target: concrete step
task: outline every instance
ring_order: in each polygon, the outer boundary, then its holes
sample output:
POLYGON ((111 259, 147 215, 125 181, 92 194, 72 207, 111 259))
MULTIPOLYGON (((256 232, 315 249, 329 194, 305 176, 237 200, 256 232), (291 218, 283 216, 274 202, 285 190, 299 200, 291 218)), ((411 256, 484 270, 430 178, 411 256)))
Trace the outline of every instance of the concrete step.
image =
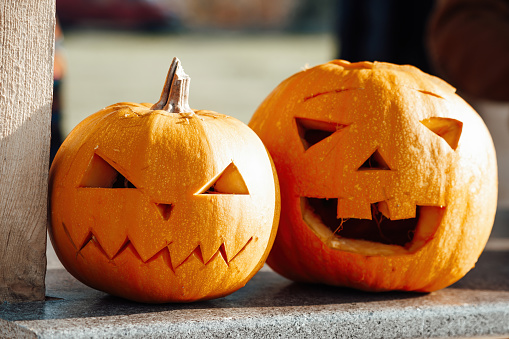
POLYGON ((448 288, 430 294, 397 292, 379 293, 368 293, 344 288, 294 283, 282 277, 265 267, 243 288, 230 296, 214 300, 187 304, 148 305, 127 301, 89 288, 79 282, 62 269, 49 270, 47 276, 47 292, 48 300, 44 302, 5 303, 0 306, 0 337, 77 338, 103 337, 116 338, 181 338, 219 338, 234 337, 257 338, 392 338, 509 336, 509 239, 491 239, 475 268, 457 283, 448 288))

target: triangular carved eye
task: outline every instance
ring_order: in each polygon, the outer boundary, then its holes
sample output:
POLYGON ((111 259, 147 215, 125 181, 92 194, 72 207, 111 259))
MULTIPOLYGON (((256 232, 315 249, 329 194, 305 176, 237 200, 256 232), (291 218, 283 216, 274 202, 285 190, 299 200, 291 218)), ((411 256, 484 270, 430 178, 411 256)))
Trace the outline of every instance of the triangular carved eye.
POLYGON ((423 120, 420 122, 436 134, 443 138, 449 145, 454 151, 457 148, 462 131, 463 122, 449 118, 434 117, 423 120))
POLYGON ((230 163, 225 169, 202 189, 198 194, 242 194, 246 195, 250 193, 249 192, 242 176, 237 168, 234 163, 230 163))
POLYGON ((80 184, 80 187, 93 188, 136 188, 130 181, 103 158, 95 153, 84 175, 80 184))
POLYGON ((296 123, 299 136, 303 145, 305 150, 309 149, 309 148, 330 136, 335 132, 348 126, 349 125, 340 124, 331 122, 327 122, 303 118, 295 118, 296 123))
POLYGON ((385 160, 382 156, 377 149, 357 170, 359 171, 374 170, 391 170, 391 169, 385 160))

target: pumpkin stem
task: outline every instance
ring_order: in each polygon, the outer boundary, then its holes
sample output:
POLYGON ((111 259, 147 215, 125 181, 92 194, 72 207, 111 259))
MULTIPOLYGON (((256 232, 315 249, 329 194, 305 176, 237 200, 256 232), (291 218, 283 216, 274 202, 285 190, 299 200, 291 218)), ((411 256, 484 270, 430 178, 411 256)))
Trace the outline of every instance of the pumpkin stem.
POLYGON ((188 103, 190 78, 184 71, 180 61, 178 58, 174 57, 170 66, 159 101, 150 108, 153 110, 164 110, 170 113, 193 113, 193 112, 188 103))

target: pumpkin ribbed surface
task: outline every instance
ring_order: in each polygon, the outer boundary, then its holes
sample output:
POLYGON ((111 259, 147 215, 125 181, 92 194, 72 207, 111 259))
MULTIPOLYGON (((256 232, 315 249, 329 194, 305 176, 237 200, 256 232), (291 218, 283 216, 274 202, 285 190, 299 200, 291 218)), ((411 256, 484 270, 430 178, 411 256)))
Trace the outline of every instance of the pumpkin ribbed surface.
POLYGON ((279 215, 279 187, 271 159, 263 144, 253 131, 236 119, 209 111, 192 111, 183 104, 178 113, 156 108, 151 105, 124 102, 109 106, 85 119, 69 135, 58 152, 50 170, 50 222, 49 233, 59 259, 71 274, 89 286, 121 297, 144 302, 192 301, 224 296, 242 287, 263 265, 275 237, 279 215))
POLYGON ((290 279, 353 287, 365 290, 402 290, 433 291, 450 285, 466 274, 475 264, 487 241, 493 224, 497 200, 497 169, 494 147, 489 133, 480 117, 448 84, 413 67, 374 62, 351 63, 341 60, 336 60, 295 74, 278 85, 256 111, 249 124, 266 145, 274 160, 281 185, 282 211, 278 234, 268 262, 273 269, 290 279))

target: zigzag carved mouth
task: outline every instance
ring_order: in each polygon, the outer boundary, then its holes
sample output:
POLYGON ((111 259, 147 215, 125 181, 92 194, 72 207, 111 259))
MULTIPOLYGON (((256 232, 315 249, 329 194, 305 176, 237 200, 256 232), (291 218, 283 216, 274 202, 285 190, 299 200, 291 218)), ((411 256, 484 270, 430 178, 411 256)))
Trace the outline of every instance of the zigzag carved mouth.
POLYGON ((76 256, 83 256, 82 251, 88 246, 95 246, 108 260, 112 262, 124 252, 128 249, 132 251, 137 258, 144 263, 148 263, 156 259, 160 256, 167 258, 166 262, 171 270, 175 273, 177 269, 193 257, 193 256, 205 265, 213 261, 216 257, 220 256, 228 266, 240 253, 246 249, 253 239, 253 237, 249 238, 242 248, 230 258, 228 258, 224 242, 222 243, 216 252, 211 257, 208 261, 205 261, 202 252, 200 245, 199 245, 180 263, 176 265, 173 265, 170 259, 171 255, 168 245, 163 248, 150 258, 146 260, 142 259, 135 247, 128 237, 126 239, 124 243, 116 254, 111 257, 105 251, 95 235, 90 231, 88 235, 85 239, 82 245, 78 247, 74 242, 65 224, 63 222, 62 224, 64 231, 72 245, 76 251, 76 256))
POLYGON ((372 219, 361 219, 351 218, 347 219, 337 218, 337 209, 338 199, 333 198, 328 199, 301 197, 301 209, 303 218, 306 224, 330 247, 355 252, 365 252, 365 254, 374 255, 379 248, 384 254, 400 254, 406 252, 413 252, 432 239, 444 215, 445 207, 431 206, 416 206, 416 218, 392 220, 383 215, 379 209, 377 203, 371 205, 372 219), (362 246, 369 247, 369 250, 364 250, 362 246), (358 240, 358 244, 354 244, 353 240, 358 240))

